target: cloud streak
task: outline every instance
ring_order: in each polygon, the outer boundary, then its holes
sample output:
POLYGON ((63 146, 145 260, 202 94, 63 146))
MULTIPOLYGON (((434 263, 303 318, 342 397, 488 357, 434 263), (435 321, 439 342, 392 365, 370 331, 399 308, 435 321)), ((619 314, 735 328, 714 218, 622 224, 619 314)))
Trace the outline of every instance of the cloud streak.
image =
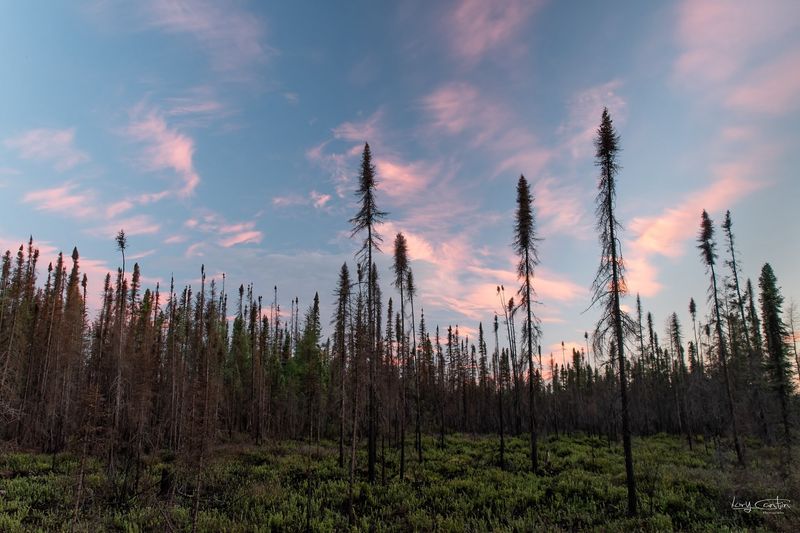
POLYGON ((274 51, 264 44, 265 31, 263 21, 232 3, 219 4, 215 2, 204 0, 150 0, 142 3, 140 7, 148 26, 170 34, 190 36, 210 58, 213 66, 218 71, 243 75, 251 65, 263 64, 274 51))
POLYGON ((280 208, 303 206, 311 206, 316 209, 324 209, 333 197, 329 194, 321 193, 315 190, 311 190, 306 197, 298 194, 292 194, 273 197, 272 202, 273 206, 280 208))
POLYGON ((451 50, 458 57, 470 64, 476 63, 486 55, 513 43, 527 23, 529 18, 540 6, 542 2, 529 0, 509 0, 501 2, 489 2, 482 0, 461 0, 455 9, 448 13, 445 24, 451 50))
MULTIPOLYGON (((257 229, 255 221, 236 222, 232 223, 227 221, 219 214, 212 212, 206 212, 200 216, 188 219, 184 224, 186 228, 206 234, 220 236, 214 242, 224 248, 230 248, 237 245, 260 243, 263 237, 263 233, 257 229)), ((187 250, 187 256, 202 255, 201 251, 206 248, 210 240, 206 240, 190 245, 187 250)), ((167 239, 168 243, 174 244, 183 242, 187 239, 183 236, 174 236, 167 239)))
POLYGON ((674 66, 675 78, 688 86, 709 91, 730 108, 772 115, 796 109, 798 104, 796 96, 800 83, 796 67, 800 54, 800 3, 792 0, 774 0, 767 2, 752 2, 745 0, 686 0, 679 6, 676 37, 680 52, 674 66), (784 50, 778 55, 775 50, 784 50))
POLYGON ((61 130, 43 128, 30 130, 16 137, 5 139, 4 144, 9 148, 15 150, 22 159, 42 161, 51 163, 56 170, 61 171, 69 170, 78 165, 90 161, 89 155, 75 147, 75 128, 61 130))
POLYGON ((532 176, 538 174, 552 157, 552 151, 541 145, 534 134, 527 128, 519 125, 517 116, 501 100, 484 94, 473 85, 462 82, 451 82, 441 85, 420 99, 420 105, 427 122, 425 128, 432 139, 444 133, 448 136, 465 138, 471 147, 485 150, 491 155, 495 165, 493 172, 494 176, 507 172, 514 174, 522 173, 532 176))
POLYGON ((30 191, 23 196, 23 203, 33 204, 35 209, 43 211, 48 211, 78 218, 89 218, 96 214, 95 207, 95 194, 90 191, 79 191, 74 183, 64 183, 63 185, 45 189, 30 191))
POLYGON ((180 185, 173 190, 177 196, 184 198, 192 195, 200 182, 200 177, 194 166, 193 158, 195 149, 194 140, 187 135, 168 125, 164 117, 158 110, 139 104, 131 111, 131 121, 126 132, 131 139, 144 145, 144 150, 140 160, 145 170, 152 171, 170 170, 177 174, 180 179, 180 185))
POLYGON ((630 252, 625 258, 628 269, 627 283, 633 292, 638 292, 644 296, 655 296, 662 288, 662 284, 657 280, 658 268, 652 263, 655 257, 660 256, 675 260, 686 253, 686 245, 695 238, 699 227, 700 213, 704 209, 712 213, 728 209, 741 199, 768 185, 766 181, 756 179, 758 167, 756 158, 718 165, 712 170, 713 180, 708 186, 685 196, 677 205, 664 209, 659 215, 653 216, 637 217, 631 220, 629 227, 632 238, 628 245, 630 252))

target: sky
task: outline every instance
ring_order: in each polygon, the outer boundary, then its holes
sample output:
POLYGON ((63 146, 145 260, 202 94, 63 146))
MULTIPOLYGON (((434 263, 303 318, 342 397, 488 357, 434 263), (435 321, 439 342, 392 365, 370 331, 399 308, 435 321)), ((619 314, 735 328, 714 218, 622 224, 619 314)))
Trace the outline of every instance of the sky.
POLYGON ((363 142, 370 142, 378 174, 377 205, 389 213, 380 230, 385 240, 377 262, 385 300, 397 294, 389 280, 395 233, 405 233, 419 293, 414 308, 423 309, 428 327, 454 325, 474 339, 480 321, 487 328, 501 305, 495 287, 504 285, 507 298, 519 288, 512 245, 516 181, 524 173, 533 191, 540 261, 534 279, 544 355, 584 344, 584 331, 591 332, 598 312, 587 308, 600 250, 593 224, 597 178, 592 141, 605 105, 621 137, 617 214, 624 228, 620 243, 631 294, 623 302, 631 310, 638 292, 662 332, 669 314, 676 311, 689 332, 688 300, 692 296, 705 316, 708 279, 695 244, 703 208, 717 224, 720 256, 726 254, 719 225, 730 209, 743 276, 756 282, 763 262, 771 262, 787 301, 800 297, 797 202, 800 197, 800 128, 800 3, 794 0, 752 1, 619 2, 615 3, 524 1, 292 2, 148 0, 137 2, 5 2, 0 29, 0 247, 13 251, 32 234, 42 253, 41 274, 58 252, 78 247, 81 267, 89 276, 90 303, 97 305, 105 273, 121 265, 113 237, 121 227, 129 236, 128 261, 140 263, 145 286, 199 284, 200 264, 219 281, 225 272, 229 291, 251 282, 267 302, 276 284, 283 309, 297 296, 304 311, 319 291, 324 323, 334 313, 334 286, 342 263, 352 266, 359 242, 349 236, 363 142))

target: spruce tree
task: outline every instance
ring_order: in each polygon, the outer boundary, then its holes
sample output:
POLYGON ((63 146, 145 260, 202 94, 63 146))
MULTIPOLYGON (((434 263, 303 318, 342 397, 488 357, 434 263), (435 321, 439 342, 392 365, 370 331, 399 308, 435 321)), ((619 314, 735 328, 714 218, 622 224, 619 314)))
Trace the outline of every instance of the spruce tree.
POLYGON ((365 143, 361 163, 359 178, 359 187, 356 194, 360 204, 359 212, 349 221, 353 225, 351 237, 366 231, 361 248, 357 254, 367 275, 367 337, 366 350, 369 358, 368 364, 368 478, 370 483, 375 483, 377 407, 375 394, 376 348, 377 339, 375 337, 376 327, 373 310, 374 299, 373 288, 373 252, 379 252, 382 239, 376 228, 388 214, 377 208, 375 193, 377 181, 369 144, 365 143))
POLYGON ((624 319, 620 306, 620 296, 626 292, 622 258, 618 245, 621 228, 615 214, 616 190, 616 178, 620 167, 617 160, 619 149, 619 137, 615 130, 608 110, 604 108, 595 143, 595 165, 601 169, 596 200, 597 227, 601 248, 601 261, 593 285, 593 297, 592 304, 600 304, 602 308, 602 315, 595 332, 596 346, 605 345, 603 341, 607 333, 611 330, 619 368, 622 425, 628 499, 628 515, 636 515, 637 504, 632 452, 627 387, 627 379, 624 349, 624 319))
POLYGON ((734 401, 728 363, 728 353, 722 330, 722 325, 715 267, 717 257, 713 223, 704 209, 701 216, 701 227, 698 239, 698 247, 701 252, 701 257, 711 277, 711 284, 709 288, 714 309, 715 327, 717 338, 720 360, 722 367, 729 413, 732 425, 734 442, 737 458, 740 465, 744 465, 744 454, 739 435, 737 421, 735 414, 734 401))
POLYGON ((393 267, 395 278, 393 283, 400 293, 400 324, 397 332, 399 341, 398 346, 398 356, 401 374, 400 387, 400 459, 399 469, 400 473, 400 480, 404 479, 405 469, 405 431, 407 408, 407 401, 406 394, 407 388, 408 358, 406 342, 405 321, 405 304, 407 297, 405 290, 408 279, 407 275, 409 267, 407 253, 407 243, 403 233, 398 233, 395 238, 394 247, 393 267))
POLYGON ((520 306, 524 305, 526 310, 525 335, 528 363, 530 452, 531 470, 535 473, 538 468, 536 412, 534 389, 533 358, 534 337, 539 338, 539 329, 538 320, 532 313, 532 299, 535 294, 532 285, 533 271, 538 262, 537 237, 535 231, 535 219, 533 209, 533 200, 528 183, 522 174, 517 183, 517 203, 514 232, 514 249, 519 258, 517 269, 517 277, 523 281, 518 293, 520 300, 520 306))
POLYGON ((334 348, 338 363, 339 378, 338 441, 339 452, 338 463, 340 467, 344 467, 344 423, 345 401, 345 383, 347 352, 348 322, 350 318, 349 310, 350 306, 351 283, 347 264, 343 263, 340 272, 336 294, 336 314, 334 320, 334 348))
POLYGON ((759 280, 761 314, 763 331, 767 354, 766 364, 768 371, 770 383, 778 398, 781 410, 781 417, 783 428, 783 444, 786 452, 783 475, 787 475, 790 458, 791 443, 789 406, 794 389, 792 368, 789 355, 789 347, 787 343, 788 331, 782 317, 783 313, 782 307, 784 299, 777 284, 777 280, 770 263, 765 263, 762 268, 759 280))

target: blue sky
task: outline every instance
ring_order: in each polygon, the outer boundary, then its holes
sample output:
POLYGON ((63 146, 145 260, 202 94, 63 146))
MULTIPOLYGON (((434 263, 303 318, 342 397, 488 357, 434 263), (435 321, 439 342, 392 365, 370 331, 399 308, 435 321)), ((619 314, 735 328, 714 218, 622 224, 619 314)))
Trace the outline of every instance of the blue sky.
POLYGON ((788 300, 799 295, 796 201, 800 194, 797 118, 800 110, 800 5, 796 2, 622 2, 615 6, 515 0, 381 3, 292 2, 283 4, 157 0, 127 3, 98 0, 89 2, 7 3, 0 27, 0 245, 14 249, 32 233, 46 260, 77 245, 95 302, 105 273, 119 264, 112 237, 122 227, 129 235, 131 256, 141 264, 147 285, 197 282, 201 263, 218 279, 223 271, 233 285, 251 282, 268 301, 276 284, 284 307, 297 295, 304 309, 319 290, 326 314, 333 311, 332 293, 339 268, 359 246, 348 236, 358 162, 364 141, 371 142, 379 177, 379 205, 388 212, 383 256, 378 260, 386 296, 392 294, 389 266, 395 232, 405 232, 428 324, 456 324, 471 335, 500 309, 494 286, 516 287, 511 243, 516 180, 522 172, 532 184, 541 243, 536 282, 545 354, 563 341, 583 346, 583 331, 591 330, 596 313, 585 311, 600 252, 593 229, 596 176, 591 143, 603 106, 609 107, 622 139, 617 212, 625 228, 622 244, 631 292, 639 292, 660 329, 673 310, 688 322, 687 301, 694 296, 704 315, 707 279, 694 243, 703 207, 719 225, 726 209, 731 209, 744 276, 756 280, 763 261, 771 262, 788 300))

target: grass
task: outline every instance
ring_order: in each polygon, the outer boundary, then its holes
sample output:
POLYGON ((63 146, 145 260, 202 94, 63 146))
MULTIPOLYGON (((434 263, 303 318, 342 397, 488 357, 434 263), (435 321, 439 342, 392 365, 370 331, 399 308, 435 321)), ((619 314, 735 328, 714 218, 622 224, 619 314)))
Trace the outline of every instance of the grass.
MULTIPOLYGON (((374 485, 359 480, 354 487, 354 522, 348 525, 348 472, 337 465, 337 446, 331 442, 310 445, 299 442, 272 443, 262 446, 229 445, 218 447, 204 472, 198 531, 303 531, 309 515, 312 531, 440 531, 625 530, 668 531, 800 530, 800 476, 795 472, 786 482, 777 475, 778 451, 749 443, 749 468, 735 468, 731 453, 720 453, 700 443, 691 452, 680 439, 664 435, 633 440, 640 514, 635 518, 626 517, 626 489, 621 447, 596 438, 580 436, 543 439, 540 450, 541 470, 537 476, 529 472, 528 443, 524 437, 507 440, 507 470, 499 470, 496 438, 461 435, 448 436, 445 450, 438 449, 434 438, 425 438, 425 463, 421 466, 411 459, 405 483, 397 480, 398 451, 386 448, 386 481, 374 485), (783 514, 747 513, 730 509, 734 495, 739 502, 779 496, 793 500, 783 514)), ((96 460, 87 461, 82 503, 73 531, 187 531, 191 529, 195 476, 182 465, 150 456, 136 494, 122 501, 114 495, 102 464, 96 460), (159 498, 159 483, 165 467, 176 480, 171 494, 159 498)), ((72 526, 79 466, 77 458, 67 454, 54 456, 23 453, 0 454, 0 531, 69 531, 72 526)), ((361 453, 358 464, 365 467, 367 457, 361 453)), ((416 457, 409 447, 407 457, 416 457)))

